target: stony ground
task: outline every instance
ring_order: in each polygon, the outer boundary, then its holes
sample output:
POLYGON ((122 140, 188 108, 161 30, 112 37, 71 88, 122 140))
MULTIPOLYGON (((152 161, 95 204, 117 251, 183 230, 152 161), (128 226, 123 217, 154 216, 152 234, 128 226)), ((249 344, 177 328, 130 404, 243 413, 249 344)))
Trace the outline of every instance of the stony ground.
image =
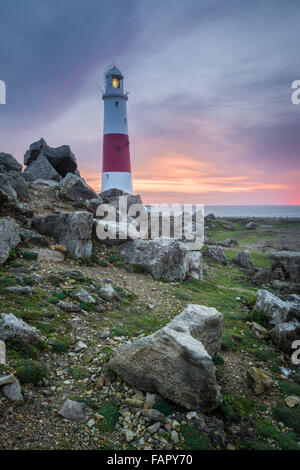
MULTIPOLYGON (((299 406, 289 409, 283 403, 288 395, 300 395, 300 377, 293 374, 291 360, 278 351, 270 342, 258 339, 250 328, 249 321, 260 321, 253 312, 256 288, 247 278, 244 272, 232 262, 237 252, 245 246, 251 249, 254 264, 258 267, 269 266, 268 250, 282 248, 283 243, 291 249, 299 249, 299 221, 258 221, 257 231, 246 231, 242 221, 234 221, 234 231, 224 230, 222 224, 230 221, 219 219, 208 235, 218 241, 234 236, 241 246, 224 250, 230 265, 224 267, 205 261, 203 281, 188 279, 184 282, 170 283, 154 280, 150 276, 135 272, 125 266, 113 248, 96 247, 92 259, 42 265, 30 257, 35 247, 24 243, 12 253, 9 261, 0 270, 0 312, 13 313, 41 331, 49 344, 40 350, 33 348, 20 348, 8 343, 8 363, 0 367, 0 374, 17 372, 23 360, 34 360, 45 366, 40 376, 35 381, 23 380, 24 405, 13 405, 0 395, 0 449, 290 449, 300 449, 299 406), (128 385, 107 367, 108 360, 117 348, 123 343, 156 331, 181 311, 190 302, 217 308, 224 316, 224 329, 221 353, 215 358, 216 371, 224 402, 216 411, 203 418, 207 425, 199 427, 192 414, 161 397, 147 394, 128 385), (57 413, 66 398, 87 403, 92 411, 86 422, 76 422, 60 417, 57 413), (269 373, 273 381, 271 391, 257 396, 250 387, 246 376, 247 370, 252 364, 269 373), (84 287, 94 298, 97 303, 79 302, 80 312, 67 314, 60 306, 60 302, 73 301, 72 291, 84 287), (108 283, 116 288, 119 298, 110 302, 103 301, 98 294, 99 288, 108 283), (5 289, 13 285, 29 285, 32 290, 32 296, 13 295, 5 289), (37 283, 36 273, 42 276, 37 283)), ((72 208, 57 199, 55 191, 37 189, 35 213, 45 213, 72 208)))

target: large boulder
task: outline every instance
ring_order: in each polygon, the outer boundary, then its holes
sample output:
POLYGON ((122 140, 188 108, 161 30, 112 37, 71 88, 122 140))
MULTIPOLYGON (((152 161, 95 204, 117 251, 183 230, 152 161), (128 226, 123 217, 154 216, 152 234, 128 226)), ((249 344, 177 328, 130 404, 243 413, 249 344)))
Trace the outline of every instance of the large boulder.
POLYGON ((10 250, 16 247, 20 242, 19 226, 11 217, 0 218, 0 265, 4 263, 8 258, 10 250))
POLYGON ((26 176, 29 181, 33 181, 41 179, 48 180, 60 181, 61 177, 51 164, 49 162, 45 156, 41 154, 35 160, 30 163, 24 171, 24 175, 26 176))
POLYGON ((38 344, 43 341, 43 338, 38 331, 34 328, 29 326, 26 322, 12 314, 8 314, 2 313, 0 316, 0 339, 6 342, 12 340, 17 342, 21 344, 29 344, 33 343, 38 344))
POLYGON ((12 155, 1 152, 0 155, 0 170, 1 172, 14 171, 20 171, 22 170, 22 166, 12 155))
POLYGON ((88 200, 96 200, 98 205, 102 203, 101 199, 92 188, 89 187, 83 179, 76 175, 71 173, 69 173, 61 180, 60 185, 61 195, 65 198, 71 201, 76 202, 84 202, 88 200))
POLYGON ((281 251, 275 252, 270 254, 270 258, 272 273, 280 269, 283 274, 283 280, 299 283, 300 281, 300 252, 281 251))
POLYGON ((2 202, 13 201, 18 201, 16 200, 25 201, 29 201, 31 198, 29 194, 28 187, 27 183, 23 177, 22 178, 23 173, 18 172, 14 171, 11 171, 6 173, 0 173, 0 189, 2 197, 2 202), (3 196, 6 195, 6 198, 3 196))
POLYGON ((77 258, 85 257, 86 258, 90 257, 92 252, 92 242, 91 240, 93 224, 93 217, 91 213, 84 211, 79 211, 75 212, 69 212, 45 216, 36 217, 33 221, 33 228, 41 234, 51 236, 60 244, 64 244, 67 248, 67 252, 69 256, 77 258))
POLYGON ((224 254, 223 250, 221 246, 213 245, 208 245, 205 252, 203 256, 210 259, 214 261, 218 264, 226 266, 227 265, 227 261, 224 254))
POLYGON ((187 256, 188 250, 185 244, 173 238, 167 238, 162 237, 152 240, 144 240, 138 239, 124 244, 119 247, 119 252, 126 263, 129 263, 134 265, 140 269, 151 274, 156 278, 165 278, 171 281, 182 280, 185 278, 187 270, 187 256))
POLYGON ((123 377, 125 381, 142 390, 150 392, 155 392, 190 410, 200 409, 204 412, 212 410, 217 407, 221 400, 220 392, 216 382, 215 372, 212 357, 220 350, 222 329, 222 314, 213 308, 191 304, 162 329, 151 335, 140 339, 119 349, 109 363, 109 367, 123 377))
POLYGON ((256 285, 261 286, 259 285, 271 283, 274 278, 274 276, 269 268, 260 268, 262 269, 258 269, 254 274, 251 281, 256 285))
POLYGON ((294 320, 280 324, 277 324, 270 332, 271 337, 273 341, 283 352, 290 355, 293 351, 292 345, 294 341, 300 339, 300 322, 295 319, 294 320))
POLYGON ((116 188, 112 188, 101 193, 99 195, 105 204, 110 204, 114 206, 118 211, 119 207, 119 198, 122 196, 127 198, 127 209, 128 209, 134 204, 143 204, 140 195, 133 195, 116 188))
POLYGON ((256 294, 257 298, 256 304, 254 310, 257 311, 259 310, 263 312, 268 321, 268 325, 271 327, 286 322, 295 316, 296 304, 293 302, 283 300, 268 291, 264 290, 258 290, 256 294))
POLYGON ((249 250, 244 250, 240 252, 239 252, 236 258, 236 261, 237 265, 245 269, 251 273, 255 273, 256 271, 256 269, 252 261, 251 255, 249 250))
MULTIPOLYGON (((75 173, 77 166, 76 160, 74 155, 71 151, 69 145, 64 145, 56 148, 52 148, 48 146, 44 139, 40 139, 40 140, 31 144, 29 150, 28 149, 24 156, 24 161, 25 165, 29 165, 39 157, 37 156, 43 155, 62 178, 68 173, 75 173)), ((44 178, 47 179, 53 179, 51 178, 44 178)))

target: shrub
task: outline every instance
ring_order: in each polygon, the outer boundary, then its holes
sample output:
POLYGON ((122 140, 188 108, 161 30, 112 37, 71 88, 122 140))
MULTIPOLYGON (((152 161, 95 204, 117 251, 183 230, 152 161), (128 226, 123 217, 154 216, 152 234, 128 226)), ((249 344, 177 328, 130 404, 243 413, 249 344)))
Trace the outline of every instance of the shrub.
POLYGON ((21 384, 26 383, 31 383, 37 385, 40 380, 49 376, 49 372, 46 365, 40 362, 32 360, 22 360, 17 363, 16 371, 16 375, 19 380, 21 384))
POLYGON ((114 430, 115 428, 116 423, 119 417, 119 409, 111 402, 106 402, 101 405, 101 407, 96 411, 100 414, 104 416, 104 421, 102 422, 100 427, 103 432, 110 432, 114 430))
POLYGON ((26 251, 28 252, 24 252, 23 257, 24 259, 31 260, 36 260, 38 256, 38 253, 34 251, 26 251))
POLYGON ((185 425, 181 427, 181 434, 183 435, 184 439, 184 446, 186 450, 207 450, 212 449, 212 448, 208 440, 205 436, 202 436, 200 432, 191 426, 185 425))
POLYGON ((300 435, 300 407, 299 405, 293 408, 291 408, 287 407, 285 403, 282 402, 277 405, 273 411, 274 416, 279 422, 283 422, 286 426, 291 428, 300 435))

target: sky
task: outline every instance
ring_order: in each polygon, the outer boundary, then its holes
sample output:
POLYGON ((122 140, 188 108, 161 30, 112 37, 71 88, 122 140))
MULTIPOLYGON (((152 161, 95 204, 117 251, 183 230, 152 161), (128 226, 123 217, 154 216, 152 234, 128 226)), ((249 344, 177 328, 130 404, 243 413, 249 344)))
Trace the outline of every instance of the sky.
POLYGON ((0 5, 0 80, 5 80, 7 92, 6 105, 0 105, 0 152, 12 153, 22 164, 24 154, 31 143, 43 137, 52 148, 68 143, 76 157, 81 174, 96 191, 100 193, 103 132, 103 101, 101 95, 104 70, 114 60, 125 76, 124 85, 129 92, 128 117, 134 192, 140 193, 145 203, 169 202, 194 203, 214 205, 233 204, 300 204, 300 105, 291 104, 292 82, 300 79, 299 30, 300 0, 225 0, 25 0, 7 0, 0 5))

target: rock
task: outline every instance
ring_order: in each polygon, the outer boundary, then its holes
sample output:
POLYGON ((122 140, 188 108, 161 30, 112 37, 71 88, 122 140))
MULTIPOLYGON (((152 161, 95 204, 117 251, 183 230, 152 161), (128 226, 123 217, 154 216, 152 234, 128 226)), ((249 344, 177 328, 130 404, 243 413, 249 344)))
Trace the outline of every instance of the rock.
POLYGON ((62 406, 58 412, 58 415, 63 416, 64 418, 73 420, 78 421, 82 421, 86 420, 87 416, 87 415, 91 413, 91 409, 84 403, 73 401, 69 399, 67 399, 62 406))
POLYGON ((237 265, 238 265, 252 273, 253 273, 257 270, 256 269, 252 261, 251 255, 249 250, 243 250, 243 251, 238 253, 236 260, 237 265))
POLYGON ((22 170, 22 166, 12 155, 1 152, 0 155, 0 172, 16 171, 20 171, 22 170))
POLYGON ((273 280, 272 283, 272 287, 277 290, 280 294, 290 294, 295 293, 300 294, 300 284, 298 284, 290 282, 284 282, 277 280, 273 280))
POLYGON ((141 414, 146 420, 147 421, 152 423, 155 422, 159 421, 164 422, 165 418, 164 414, 159 411, 155 409, 143 409, 141 412, 141 414))
POLYGON ((145 401, 149 406, 151 408, 153 407, 156 401, 156 394, 154 393, 147 392, 146 395, 145 401))
POLYGON ((82 341, 78 341, 75 346, 75 347, 74 351, 76 352, 80 352, 87 349, 89 347, 82 341))
POLYGON ((90 295, 88 291, 84 289, 81 289, 77 291, 72 293, 72 296, 76 298, 80 301, 86 303, 94 304, 95 303, 95 299, 90 295))
POLYGON ((54 180, 53 180, 38 179, 33 181, 33 184, 45 186, 52 188, 56 188, 58 185, 56 181, 54 180))
POLYGON ((183 280, 186 275, 188 250, 185 244, 173 238, 167 238, 161 237, 153 240, 144 240, 138 239, 124 244, 119 247, 119 252, 126 263, 129 263, 134 265, 140 269, 151 274, 155 278, 165 278, 171 281, 179 280, 183 280))
POLYGON ((126 429, 125 436, 126 440, 128 443, 132 442, 135 436, 135 435, 132 430, 128 429, 127 431, 126 429))
POLYGON ((16 379, 16 377, 12 375, 9 375, 5 376, 0 376, 0 387, 5 385, 13 383, 16 379))
POLYGON ((147 428, 147 431, 151 434, 153 434, 157 432, 161 425, 161 423, 159 422, 157 422, 153 424, 147 428))
POLYGON ((77 212, 70 212, 38 217, 33 220, 33 226, 39 233, 53 237, 57 243, 66 245, 69 256, 77 258, 90 258, 92 251, 92 242, 91 240, 93 224, 93 217, 91 213, 84 211, 79 211, 77 212))
POLYGON ((36 160, 29 164, 24 171, 24 174, 29 181, 33 181, 41 179, 47 180, 60 181, 61 177, 49 162, 44 155, 39 155, 36 160))
POLYGON ((292 408, 300 404, 300 397, 296 396, 289 396, 285 398, 285 402, 288 407, 291 408, 292 408))
POLYGON ((85 276, 81 271, 73 269, 69 270, 61 271, 57 274, 64 276, 65 277, 76 279, 84 279, 85 277, 85 276))
POLYGON ((12 286, 6 288, 7 291, 16 294, 18 297, 18 295, 31 296, 32 294, 32 288, 29 286, 12 286))
POLYGON ((26 242, 30 242, 39 246, 43 246, 44 247, 49 245, 47 238, 40 234, 28 229, 20 228, 19 232, 21 237, 22 241, 26 242))
POLYGON ((171 440, 174 444, 178 444, 179 442, 179 436, 177 431, 176 430, 172 430, 170 435, 171 439, 171 440))
POLYGON ((31 327, 25 322, 23 320, 19 319, 12 314, 8 314, 2 313, 0 316, 0 340, 6 341, 13 340, 22 344, 39 343, 44 339, 35 328, 31 327))
POLYGON ((203 267, 202 254, 198 251, 188 251, 187 256, 187 266, 186 271, 190 273, 193 278, 198 279, 203 279, 203 267))
POLYGON ((0 340, 0 366, 2 363, 2 365, 6 364, 6 345, 4 341, 0 340))
POLYGON ((259 395, 263 393, 268 390, 271 386, 273 382, 269 375, 267 374, 262 370, 255 367, 250 367, 247 371, 247 376, 249 380, 251 388, 252 388, 255 394, 259 395))
POLYGON ((203 256, 206 258, 212 259, 214 261, 218 264, 226 266, 227 264, 227 262, 222 248, 220 247, 222 246, 208 245, 205 252, 203 256))
POLYGON ((272 272, 274 272, 278 269, 282 271, 284 279, 283 280, 289 281, 297 283, 300 283, 300 252, 281 251, 272 253, 270 255, 270 259, 272 272))
POLYGON ((70 313, 77 313, 81 311, 81 309, 80 305, 72 302, 68 302, 60 301, 57 303, 57 307, 61 308, 64 311, 70 313))
POLYGON ((84 202, 87 200, 93 200, 97 201, 97 205, 100 205, 102 203, 102 199, 95 193, 95 191, 90 188, 83 179, 72 173, 68 173, 60 182, 61 194, 64 198, 74 202, 84 202))
POLYGON ((203 433, 208 435, 209 439, 214 446, 220 446, 224 449, 226 442, 226 434, 225 434, 223 421, 219 419, 214 416, 207 416, 200 412, 196 413, 197 412, 192 412, 187 415, 187 419, 189 419, 193 427, 198 430, 203 434, 203 433))
POLYGON ((114 206, 118 211, 119 209, 119 199, 121 196, 126 197, 127 201, 127 209, 128 211, 130 207, 135 204, 143 205, 140 195, 135 195, 129 194, 121 190, 114 188, 113 188, 100 193, 99 195, 105 204, 110 204, 114 206))
POLYGON ((256 304, 254 308, 255 312, 259 310, 263 312, 268 321, 269 326, 272 327, 278 324, 284 323, 289 319, 291 315, 294 310, 294 306, 292 302, 284 301, 277 297, 273 294, 265 290, 258 290, 256 294, 257 298, 256 304))
POLYGON ((123 244, 130 240, 135 240, 139 238, 145 238, 142 231, 141 233, 137 226, 137 222, 133 219, 127 217, 126 221, 108 221, 105 219, 94 219, 94 230, 95 236, 98 242, 105 245, 110 246, 123 244))
POLYGON ((44 139, 40 139, 40 140, 30 145, 30 149, 25 153, 24 157, 24 161, 25 165, 28 165, 35 161, 39 157, 37 156, 43 155, 48 161, 60 176, 64 177, 68 173, 75 173, 77 168, 76 160, 74 155, 71 151, 69 145, 64 145, 56 148, 52 148, 48 146, 44 139))
POLYGON ((251 327, 254 332, 258 338, 263 339, 268 339, 270 335, 268 330, 259 324, 255 322, 253 322, 251 327))
POLYGON ((209 237, 205 235, 204 244, 205 245, 218 245, 218 242, 217 242, 213 240, 209 237))
POLYGON ((52 249, 60 252, 66 254, 67 252, 67 247, 65 245, 61 244, 63 245, 59 245, 57 244, 53 246, 52 249))
POLYGON ((200 408, 204 411, 208 411, 217 407, 221 400, 219 388, 216 383, 215 370, 211 357, 220 349, 222 329, 222 314, 213 308, 191 304, 162 329, 149 336, 141 338, 131 344, 127 344, 118 350, 109 363, 109 367, 123 377, 125 381, 144 391, 156 392, 180 405, 193 410, 200 408))
POLYGON ((22 404, 24 403, 24 399, 22 394, 21 389, 20 383, 18 379, 15 379, 15 381, 11 383, 4 386, 3 385, 2 392, 3 394, 7 399, 16 404, 22 404))
POLYGON ((30 201, 31 199, 28 189, 28 185, 24 178, 22 177, 23 173, 18 172, 14 171, 11 171, 7 173, 0 173, 0 185, 2 196, 2 201, 4 202, 11 201, 16 202, 17 200, 22 201, 30 201))
POLYGON ((109 301, 113 300, 114 298, 118 297, 115 290, 114 289, 111 285, 107 284, 100 288, 99 292, 99 296, 103 299, 109 301))
POLYGON ((229 238, 226 239, 226 240, 219 242, 218 243, 219 246, 225 247, 238 246, 238 241, 234 238, 229 237, 229 238))
POLYGON ((64 254, 61 252, 54 250, 47 249, 43 249, 38 252, 38 254, 37 261, 41 263, 44 262, 55 263, 59 263, 64 262, 65 258, 64 254))
POLYGON ((251 221, 249 222, 245 225, 245 228, 248 230, 256 230, 257 226, 257 224, 251 221))
POLYGON ((254 274, 252 278, 252 282, 256 285, 268 284, 269 283, 274 279, 274 275, 272 274, 271 269, 267 268, 260 268, 262 269, 258 269, 254 274))
POLYGON ((209 223, 217 217, 212 213, 210 213, 204 217, 205 222, 209 223))
POLYGON ((292 321, 284 323, 278 324, 273 328, 271 329, 270 334, 273 341, 284 353, 289 354, 293 353, 292 344, 295 340, 299 340, 300 336, 300 322, 296 320, 292 320, 292 321))
POLYGON ((223 229, 230 231, 234 231, 235 229, 236 228, 232 225, 228 224, 224 224, 222 225, 223 229))
POLYGON ((4 263, 8 259, 10 250, 16 247, 21 241, 19 233, 19 227, 13 219, 9 217, 5 217, 0 219, 0 265, 4 263))

